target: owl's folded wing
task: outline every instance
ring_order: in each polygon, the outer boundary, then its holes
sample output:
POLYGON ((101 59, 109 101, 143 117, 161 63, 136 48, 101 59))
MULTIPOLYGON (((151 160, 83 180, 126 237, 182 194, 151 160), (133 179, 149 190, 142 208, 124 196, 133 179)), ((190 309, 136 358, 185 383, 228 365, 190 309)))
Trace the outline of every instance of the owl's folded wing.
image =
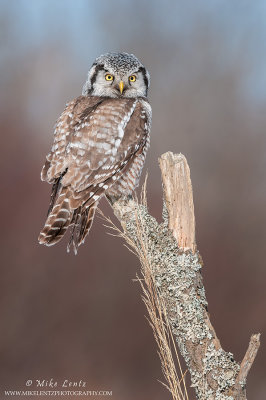
POLYGON ((103 101, 94 111, 84 115, 81 121, 76 125, 74 133, 67 147, 67 171, 62 180, 63 187, 69 186, 72 192, 70 199, 70 207, 74 209, 82 205, 88 207, 95 201, 118 180, 129 168, 136 156, 141 153, 143 148, 146 144, 150 128, 150 120, 148 104, 144 106, 143 100, 137 99, 112 99, 108 98, 103 101))
POLYGON ((77 125, 83 120, 84 113, 89 114, 102 102, 102 98, 98 97, 92 97, 80 96, 67 104, 63 112, 55 124, 54 133, 54 139, 52 147, 50 151, 46 157, 46 161, 41 172, 41 180, 51 183, 56 179, 66 170, 68 161, 66 157, 66 151, 67 147, 71 141, 77 125))

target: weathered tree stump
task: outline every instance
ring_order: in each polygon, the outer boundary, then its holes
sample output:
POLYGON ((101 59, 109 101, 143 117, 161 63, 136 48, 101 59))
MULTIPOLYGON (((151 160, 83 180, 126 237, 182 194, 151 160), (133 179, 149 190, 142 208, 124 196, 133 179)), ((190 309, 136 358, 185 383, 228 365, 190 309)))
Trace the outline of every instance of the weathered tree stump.
POLYGON ((156 288, 159 298, 164 306, 165 316, 190 373, 192 385, 195 389, 197 398, 201 400, 247 400, 246 389, 246 382, 247 376, 256 356, 260 343, 260 334, 252 335, 247 351, 241 363, 235 361, 232 354, 223 350, 211 322, 207 307, 207 302, 201 274, 202 260, 196 246, 195 233, 195 221, 192 188, 189 168, 185 157, 168 152, 162 155, 159 161, 162 175, 164 198, 164 222, 160 224, 148 213, 146 205, 131 199, 120 199, 113 202, 113 209, 123 228, 125 237, 137 253, 142 263, 147 264, 156 288))

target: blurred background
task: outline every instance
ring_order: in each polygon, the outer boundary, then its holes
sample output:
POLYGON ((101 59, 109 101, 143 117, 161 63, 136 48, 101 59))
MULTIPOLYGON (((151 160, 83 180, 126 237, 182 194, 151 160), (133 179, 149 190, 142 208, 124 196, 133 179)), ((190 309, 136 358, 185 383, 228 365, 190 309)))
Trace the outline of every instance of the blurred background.
MULTIPOLYGON (((148 172, 148 196, 150 212, 161 221, 162 194, 158 157, 165 151, 181 152, 186 155, 190 166, 194 193, 198 246, 205 264, 203 274, 212 322, 224 349, 233 353, 237 361, 242 359, 252 333, 266 333, 265 309, 265 248, 266 90, 266 1, 199 0, 195 1, 146 0, 0 0, 0 26, 1 100, 0 111, 2 140, 1 153, 1 228, 0 335, 0 378, 1 398, 4 389, 25 389, 26 379, 85 380, 89 390, 113 390, 112 400, 170 399, 169 393, 157 380, 162 380, 159 358, 142 300, 139 284, 133 281, 139 269, 139 262, 125 247, 120 239, 110 236, 100 217, 96 219, 90 235, 76 256, 66 253, 66 239, 53 248, 38 246, 37 236, 45 221, 51 187, 40 181, 40 171, 52 141, 53 125, 67 102, 80 94, 87 72, 95 57, 108 51, 125 51, 134 53, 151 72, 150 102, 153 108, 152 141, 145 168, 148 172)), ((261 347, 248 379, 248 395, 250 399, 264 400, 266 390, 266 352, 263 334, 261 347)), ((108 204, 102 199, 101 210, 115 220, 108 204)))

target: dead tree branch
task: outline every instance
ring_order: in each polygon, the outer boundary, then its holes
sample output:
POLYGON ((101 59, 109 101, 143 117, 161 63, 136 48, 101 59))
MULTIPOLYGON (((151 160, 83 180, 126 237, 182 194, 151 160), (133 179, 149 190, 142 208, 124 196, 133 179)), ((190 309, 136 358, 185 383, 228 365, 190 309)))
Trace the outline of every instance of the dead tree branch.
POLYGON ((260 343, 260 334, 252 335, 248 349, 241 363, 235 361, 232 354, 223 350, 211 323, 207 308, 207 302, 201 274, 202 262, 200 255, 196 250, 194 209, 189 167, 184 155, 174 155, 170 151, 161 156, 159 161, 162 174, 164 197, 163 223, 159 224, 148 212, 145 204, 140 204, 132 199, 112 201, 115 214, 120 221, 127 241, 136 251, 142 263, 144 244, 145 246, 145 256, 152 272, 153 280, 165 309, 166 317, 184 360, 190 373, 192 385, 195 389, 197 398, 201 400, 246 400, 246 378, 256 356, 260 343))

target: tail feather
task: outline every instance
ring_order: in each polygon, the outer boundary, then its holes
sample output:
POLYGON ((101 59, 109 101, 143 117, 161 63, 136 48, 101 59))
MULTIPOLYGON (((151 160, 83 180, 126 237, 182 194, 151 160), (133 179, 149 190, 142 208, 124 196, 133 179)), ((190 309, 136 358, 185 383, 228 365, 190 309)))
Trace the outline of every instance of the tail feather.
POLYGON ((77 254, 77 227, 78 227, 81 216, 81 207, 78 207, 78 208, 74 210, 73 216, 70 224, 73 225, 69 241, 67 247, 67 252, 70 252, 71 246, 73 246, 74 253, 77 254))
POLYGON ((75 210, 75 212, 71 222, 73 223, 72 233, 67 247, 67 251, 69 252, 72 245, 75 254, 77 254, 77 250, 79 246, 83 243, 92 225, 97 207, 99 202, 94 202, 91 206, 86 208, 85 210, 81 211, 81 207, 75 210))
POLYGON ((47 214, 49 215, 54 206, 55 202, 60 191, 60 186, 61 176, 57 178, 56 178, 52 186, 51 196, 50 199, 50 203, 49 207, 48 212, 47 214))
POLYGON ((73 211, 69 206, 69 192, 67 188, 63 188, 54 205, 47 219, 43 229, 39 236, 39 243, 44 244, 49 246, 57 243, 62 238, 66 231, 72 219, 73 211))
POLYGON ((98 206, 98 202, 95 202, 88 208, 84 211, 84 218, 82 223, 80 226, 80 230, 79 239, 78 243, 79 245, 83 243, 92 225, 97 207, 98 206))

